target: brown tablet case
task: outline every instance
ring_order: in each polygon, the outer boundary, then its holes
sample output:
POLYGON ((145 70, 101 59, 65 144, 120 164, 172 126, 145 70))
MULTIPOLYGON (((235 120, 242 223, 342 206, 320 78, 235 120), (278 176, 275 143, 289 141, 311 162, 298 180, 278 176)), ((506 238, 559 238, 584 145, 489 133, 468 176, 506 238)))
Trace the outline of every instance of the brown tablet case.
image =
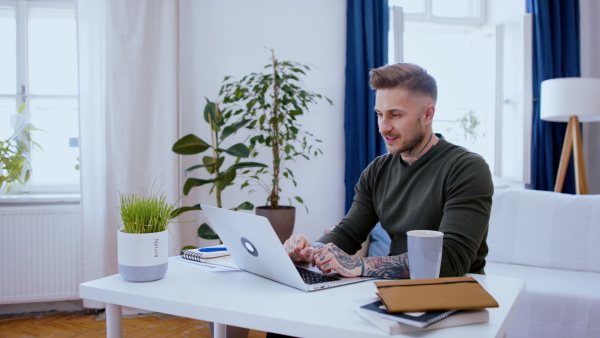
POLYGON ((499 306, 496 300, 472 277, 452 277, 446 278, 389 281, 375 282, 378 291, 377 295, 382 301, 390 313, 399 312, 416 312, 436 310, 449 310, 453 309, 462 310, 466 310, 487 308, 499 306))

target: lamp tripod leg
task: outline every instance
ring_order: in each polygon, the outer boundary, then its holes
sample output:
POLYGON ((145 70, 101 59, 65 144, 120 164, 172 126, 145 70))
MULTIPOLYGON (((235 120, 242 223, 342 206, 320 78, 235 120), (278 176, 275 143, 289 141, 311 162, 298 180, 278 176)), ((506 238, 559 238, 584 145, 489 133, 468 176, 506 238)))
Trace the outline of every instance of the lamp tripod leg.
POLYGON ((554 191, 557 192, 562 192, 563 188, 569 161, 571 156, 571 152, 573 152, 575 173, 576 193, 579 194, 588 194, 588 188, 583 149, 580 125, 579 120, 577 116, 571 116, 569 120, 565 137, 558 171, 554 191))
POLYGON ((562 192, 569 161, 573 147, 573 135, 572 137, 573 129, 571 126, 571 119, 570 119, 567 127, 566 134, 564 139, 560 162, 557 175, 554 192, 562 192))
POLYGON ((576 119, 572 126, 574 139, 573 143, 574 159, 575 170, 576 190, 576 194, 588 194, 587 178, 584 158, 581 131, 578 119, 576 116, 570 118, 570 125, 571 123, 571 119, 575 118, 576 119))

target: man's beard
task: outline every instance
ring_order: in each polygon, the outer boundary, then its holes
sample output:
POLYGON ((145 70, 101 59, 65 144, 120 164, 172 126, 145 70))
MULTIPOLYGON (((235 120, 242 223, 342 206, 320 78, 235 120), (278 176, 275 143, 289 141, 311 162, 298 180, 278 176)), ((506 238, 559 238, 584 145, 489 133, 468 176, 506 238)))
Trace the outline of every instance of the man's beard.
MULTIPOLYGON (((391 154, 396 155, 406 152, 409 152, 409 155, 413 155, 414 148, 421 144, 425 138, 425 134, 422 127, 420 121, 422 120, 419 118, 415 124, 415 128, 410 134, 405 137, 400 135, 394 135, 399 137, 400 142, 401 140, 400 148, 391 149, 390 145, 386 144, 386 148, 391 154)), ((387 135, 381 135, 385 137, 387 135)))

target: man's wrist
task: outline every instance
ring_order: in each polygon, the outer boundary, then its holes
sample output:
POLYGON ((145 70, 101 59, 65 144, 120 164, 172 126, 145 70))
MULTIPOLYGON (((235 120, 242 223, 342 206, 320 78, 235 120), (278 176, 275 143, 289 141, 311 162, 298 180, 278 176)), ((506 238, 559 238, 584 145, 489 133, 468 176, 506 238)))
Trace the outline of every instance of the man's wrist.
POLYGON ((365 258, 360 258, 361 262, 361 272, 359 276, 364 276, 365 264, 365 258))

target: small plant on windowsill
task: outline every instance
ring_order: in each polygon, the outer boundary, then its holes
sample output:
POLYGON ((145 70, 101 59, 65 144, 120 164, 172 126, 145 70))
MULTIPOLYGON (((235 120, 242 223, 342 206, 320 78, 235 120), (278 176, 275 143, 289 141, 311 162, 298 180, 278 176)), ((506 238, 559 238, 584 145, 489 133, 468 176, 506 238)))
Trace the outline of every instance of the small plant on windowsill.
POLYGON ((25 108, 25 102, 18 107, 17 112, 10 117, 10 122, 15 133, 5 140, 0 140, 0 191, 4 190, 8 193, 15 184, 24 184, 30 179, 31 171, 29 161, 29 156, 31 148, 42 150, 41 146, 32 140, 30 132, 38 130, 32 124, 27 122, 26 118, 23 112, 25 108))
POLYGON ((441 122, 448 122, 451 124, 446 128, 446 132, 448 135, 448 139, 454 142, 458 142, 456 134, 462 134, 465 142, 469 142, 474 144, 477 139, 478 135, 478 131, 477 130, 481 123, 479 119, 476 115, 474 110, 470 109, 463 114, 457 118, 449 121, 445 120, 438 120, 441 122), (456 135, 456 138, 451 137, 456 135))

